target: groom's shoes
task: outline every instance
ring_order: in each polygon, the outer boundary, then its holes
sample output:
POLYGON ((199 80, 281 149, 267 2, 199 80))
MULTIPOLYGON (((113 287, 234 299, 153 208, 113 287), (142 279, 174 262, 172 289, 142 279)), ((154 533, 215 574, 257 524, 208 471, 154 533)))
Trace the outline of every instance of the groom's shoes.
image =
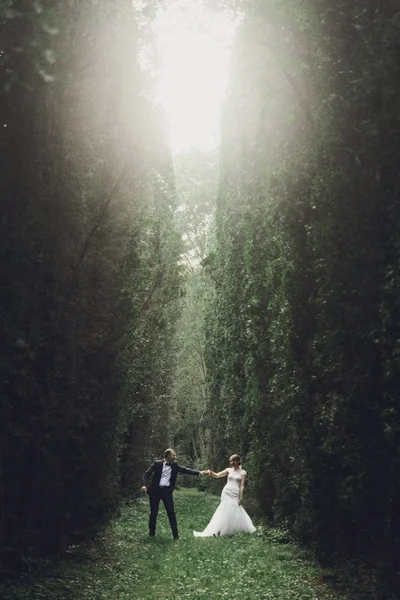
POLYGON ((182 541, 180 537, 178 536, 173 538, 175 542, 176 541, 182 541))
POLYGON ((155 532, 149 532, 149 536, 152 537, 154 537, 155 536, 155 532))

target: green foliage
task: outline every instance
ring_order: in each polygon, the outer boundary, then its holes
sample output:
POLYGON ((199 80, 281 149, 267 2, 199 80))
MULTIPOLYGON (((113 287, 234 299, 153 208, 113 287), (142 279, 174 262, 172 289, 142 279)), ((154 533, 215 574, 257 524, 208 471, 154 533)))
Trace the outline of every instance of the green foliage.
MULTIPOLYGON (((18 553, 59 551, 72 541, 89 538, 113 515, 119 503, 121 475, 127 490, 139 479, 142 470, 138 452, 143 463, 155 451, 154 440, 165 447, 168 412, 165 396, 169 383, 170 346, 181 290, 181 275, 178 260, 182 246, 173 224, 174 198, 172 165, 167 145, 163 113, 144 96, 153 86, 138 64, 138 27, 131 2, 121 0, 110 6, 108 2, 46 3, 47 10, 55 12, 65 25, 53 41, 62 62, 56 64, 57 78, 51 85, 34 77, 30 62, 10 50, 36 37, 20 14, 1 23, 7 64, 28 86, 15 86, 0 97, 4 126, 1 130, 0 147, 3 168, 0 177, 2 204, 0 266, 0 316, 2 324, 0 410, 0 557, 14 560, 18 553)), ((0 87, 6 85, 8 74, 2 71, 0 87)))
POLYGON ((357 2, 320 3, 271 1, 246 5, 246 15, 238 30, 222 127, 221 181, 209 253, 204 262, 215 287, 206 312, 206 357, 210 390, 209 411, 216 463, 222 463, 232 451, 243 452, 260 513, 292 530, 298 538, 315 546, 321 559, 360 556, 375 562, 383 579, 396 573, 394 556, 399 556, 399 426, 397 333, 398 325, 398 180, 395 164, 398 159, 399 121, 394 108, 400 97, 397 55, 399 35, 398 9, 391 3, 379 14, 357 2))
POLYGON ((203 459, 207 462, 206 433, 206 425, 204 418, 207 402, 206 374, 204 360, 204 343, 203 314, 204 298, 206 291, 206 282, 199 271, 187 274, 185 295, 183 302, 182 313, 175 339, 176 355, 176 361, 171 392, 171 399, 173 414, 170 429, 171 437, 174 446, 180 454, 184 453, 195 461, 203 459))
POLYGON ((56 37, 60 32, 62 20, 59 12, 53 6, 48 7, 40 0, 17 3, 12 0, 2 0, 0 4, 0 15, 5 43, 2 47, 2 51, 0 55, 0 65, 4 71, 4 80, 1 92, 6 93, 10 92, 15 85, 20 85, 32 91, 34 85, 41 79, 48 83, 55 80, 55 64, 59 58, 55 50, 56 44, 56 37), (10 39, 14 42, 9 44, 10 39))
MULTIPOLYGON (((211 460, 211 448, 210 429, 205 414, 208 401, 207 375, 204 354, 205 345, 204 322, 204 309, 207 298, 212 291, 212 285, 201 266, 205 255, 207 234, 217 192, 218 174, 218 162, 214 153, 193 150, 175 158, 175 175, 178 207, 176 214, 176 223, 185 245, 184 261, 185 265, 185 292, 182 301, 182 311, 174 342, 176 359, 172 380, 171 395, 172 417, 170 425, 170 437, 180 456, 183 454, 202 469, 211 460)), ((192 485, 199 483, 193 481, 192 485)))

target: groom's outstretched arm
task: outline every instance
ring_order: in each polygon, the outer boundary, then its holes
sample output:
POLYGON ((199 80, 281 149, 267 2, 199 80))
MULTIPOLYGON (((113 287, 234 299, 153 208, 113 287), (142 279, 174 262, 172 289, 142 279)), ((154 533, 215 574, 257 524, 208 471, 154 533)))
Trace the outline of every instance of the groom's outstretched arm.
POLYGON ((177 465, 177 469, 179 473, 190 475, 200 475, 201 471, 192 469, 185 467, 183 467, 178 464, 177 465))

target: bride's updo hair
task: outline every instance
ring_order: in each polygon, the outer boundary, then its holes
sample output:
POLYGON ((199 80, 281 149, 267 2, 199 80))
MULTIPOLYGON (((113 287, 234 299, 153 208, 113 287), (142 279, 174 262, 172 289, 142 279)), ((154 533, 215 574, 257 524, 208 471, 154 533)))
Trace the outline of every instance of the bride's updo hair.
POLYGON ((238 464, 241 465, 241 459, 240 455, 236 454, 233 454, 229 459, 230 462, 233 462, 238 464))

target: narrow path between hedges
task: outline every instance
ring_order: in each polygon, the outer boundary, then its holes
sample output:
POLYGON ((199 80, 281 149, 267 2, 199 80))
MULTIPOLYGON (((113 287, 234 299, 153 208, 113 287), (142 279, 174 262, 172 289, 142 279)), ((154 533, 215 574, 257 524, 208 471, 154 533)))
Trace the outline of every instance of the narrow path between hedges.
POLYGON ((102 537, 99 544, 89 549, 71 548, 67 557, 56 561, 46 560, 32 563, 30 573, 0 589, 2 600, 198 600, 216 600, 222 598, 230 600, 348 600, 348 596, 334 592, 326 582, 330 578, 308 557, 306 552, 286 540, 276 532, 259 525, 255 534, 242 534, 229 538, 194 538, 191 531, 205 528, 219 501, 215 496, 189 489, 175 492, 175 503, 182 542, 173 542, 164 509, 161 504, 156 538, 147 536, 148 502, 147 496, 124 506, 120 517, 102 537))

